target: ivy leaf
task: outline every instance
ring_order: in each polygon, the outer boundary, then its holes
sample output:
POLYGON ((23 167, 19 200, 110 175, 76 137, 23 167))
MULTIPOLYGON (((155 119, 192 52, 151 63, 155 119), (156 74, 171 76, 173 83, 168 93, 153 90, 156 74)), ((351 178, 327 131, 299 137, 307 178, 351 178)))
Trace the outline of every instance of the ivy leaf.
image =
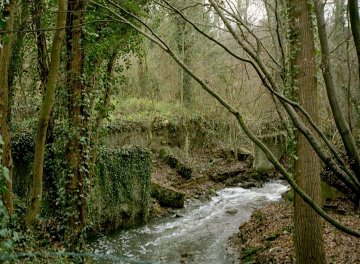
POLYGON ((11 249, 13 245, 12 241, 10 240, 6 240, 8 241, 3 242, 3 247, 6 249, 11 249))
POLYGON ((19 233, 17 232, 13 232, 13 238, 12 238, 14 242, 15 240, 15 242, 19 240, 19 233))
POLYGON ((6 20, 0 19, 0 29, 5 29, 6 25, 6 20))
POLYGON ((4 177, 6 181, 11 182, 11 180, 9 174, 9 169, 5 167, 3 167, 2 170, 2 174, 4 177))
POLYGON ((5 229, 0 229, 0 237, 5 238, 7 236, 8 232, 8 230, 4 228, 5 229))

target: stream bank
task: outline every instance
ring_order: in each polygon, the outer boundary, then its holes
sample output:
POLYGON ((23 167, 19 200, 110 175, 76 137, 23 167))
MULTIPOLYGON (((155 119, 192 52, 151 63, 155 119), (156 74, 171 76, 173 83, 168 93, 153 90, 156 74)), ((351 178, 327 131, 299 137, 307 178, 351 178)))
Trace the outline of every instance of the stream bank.
MULTIPOLYGON (((286 200, 278 203, 272 203, 254 211, 249 221, 240 226, 238 232, 230 238, 230 246, 234 252, 240 253, 237 261, 241 263, 294 263, 295 259, 294 247, 292 241, 293 223, 292 219, 293 215, 293 208, 291 202, 286 200)), ((339 231, 329 224, 324 222, 324 231, 323 236, 327 263, 345 264, 354 263, 360 263, 360 240, 339 231)), ((336 219, 342 223, 356 229, 360 226, 360 214, 359 209, 346 199, 337 198, 325 201, 324 208, 336 219)))

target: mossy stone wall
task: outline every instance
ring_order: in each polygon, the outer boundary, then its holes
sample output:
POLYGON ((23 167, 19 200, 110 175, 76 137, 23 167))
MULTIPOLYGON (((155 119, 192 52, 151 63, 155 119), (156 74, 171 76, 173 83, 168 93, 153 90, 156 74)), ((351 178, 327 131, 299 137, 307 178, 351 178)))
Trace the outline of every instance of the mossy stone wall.
POLYGON ((89 200, 89 218, 90 228, 96 230, 110 230, 146 222, 148 218, 149 212, 151 169, 151 160, 149 151, 143 148, 135 146, 113 149, 101 149, 96 164, 96 177, 91 184, 92 188, 89 200))
MULTIPOLYGON (((131 147, 111 149, 107 147, 102 146, 98 154, 95 167, 95 175, 91 180, 88 201, 88 208, 89 212, 88 217, 90 228, 94 230, 99 230, 105 227, 107 230, 125 226, 129 226, 143 222, 147 220, 149 211, 151 164, 150 152, 144 148, 138 147, 131 147)), ((14 191, 17 197, 27 202, 30 195, 32 180, 32 168, 33 164, 35 140, 33 131, 22 131, 13 135, 12 145, 13 157, 15 167, 14 174, 14 191)), ((50 170, 55 172, 54 181, 59 181, 63 178, 61 163, 46 158, 44 166, 45 173, 44 178, 44 196, 43 203, 45 214, 49 213, 48 207, 53 205, 54 201, 50 202, 54 197, 49 195, 47 188, 47 175, 50 170)), ((57 155, 63 157, 61 150, 57 155)), ((57 189, 52 191, 56 193, 60 190, 57 189)))
MULTIPOLYGON (((264 135, 260 137, 259 137, 262 141, 265 144, 278 160, 282 158, 287 152, 287 144, 286 135, 283 133, 276 133, 272 134, 264 135)), ((255 171, 260 172, 267 172, 273 170, 274 168, 273 164, 268 160, 264 152, 256 145, 254 147, 254 158, 253 167, 255 171)))

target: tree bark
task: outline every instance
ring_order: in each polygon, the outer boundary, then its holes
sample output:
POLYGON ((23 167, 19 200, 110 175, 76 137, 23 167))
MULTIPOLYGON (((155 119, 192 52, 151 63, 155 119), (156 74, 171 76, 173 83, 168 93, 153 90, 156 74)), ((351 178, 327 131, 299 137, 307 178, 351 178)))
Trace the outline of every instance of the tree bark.
POLYGON ((4 13, 4 17, 7 17, 7 19, 5 30, 9 32, 4 35, 0 35, 0 39, 2 46, 0 46, 0 132, 4 141, 1 165, 9 169, 9 173, 10 181, 5 180, 6 191, 2 194, 2 198, 5 205, 10 215, 14 213, 13 203, 12 182, 13 166, 11 154, 10 138, 9 125, 9 91, 8 82, 9 66, 11 54, 11 48, 13 35, 12 31, 14 26, 14 1, 11 0, 8 4, 5 5, 4 13))
POLYGON ((33 21, 33 26, 35 30, 35 36, 37 48, 38 60, 38 65, 37 65, 41 83, 41 90, 44 95, 44 90, 47 84, 47 80, 49 75, 49 60, 47 52, 47 43, 46 38, 45 31, 42 31, 41 21, 44 11, 44 5, 41 0, 34 0, 33 2, 32 13, 33 21))
MULTIPOLYGON (((311 7, 306 0, 300 1, 289 1, 289 22, 294 33, 291 42, 291 49, 294 53, 293 62, 295 69, 291 74, 293 79, 300 103, 316 123, 318 116, 318 112, 316 70, 315 53, 314 36, 311 23, 311 7)), ((295 192, 294 203, 294 241, 296 252, 296 263, 326 263, 325 253, 323 246, 323 231, 321 219, 312 208, 295 192)), ((295 160, 294 171, 294 177, 299 187, 303 189, 317 204, 321 204, 320 160, 305 137, 298 132, 297 138, 296 153, 298 158, 295 160)))
POLYGON ((88 138, 86 134, 87 126, 87 118, 85 115, 85 93, 84 81, 82 80, 84 69, 84 48, 83 44, 84 38, 84 33, 81 25, 84 23, 85 13, 85 0, 69 0, 68 5, 67 28, 66 33, 67 53, 68 57, 67 68, 68 108, 69 121, 69 137, 66 149, 66 155, 69 165, 66 181, 66 200, 68 213, 68 229, 65 235, 65 239, 72 250, 77 249, 79 245, 81 234, 86 223, 86 202, 84 188, 85 183, 84 181, 88 171, 88 163, 86 159, 89 156, 86 153, 88 145, 88 138))
POLYGON ((41 206, 43 179, 43 170, 44 160, 45 144, 48 126, 54 101, 58 76, 58 70, 60 63, 61 50, 65 33, 67 3, 66 0, 59 0, 59 4, 56 27, 60 30, 56 30, 54 35, 51 56, 51 62, 49 70, 49 74, 46 78, 46 87, 40 111, 37 128, 34 163, 33 168, 33 180, 31 204, 28 211, 26 220, 28 225, 32 225, 35 221, 37 216, 40 212, 41 206))

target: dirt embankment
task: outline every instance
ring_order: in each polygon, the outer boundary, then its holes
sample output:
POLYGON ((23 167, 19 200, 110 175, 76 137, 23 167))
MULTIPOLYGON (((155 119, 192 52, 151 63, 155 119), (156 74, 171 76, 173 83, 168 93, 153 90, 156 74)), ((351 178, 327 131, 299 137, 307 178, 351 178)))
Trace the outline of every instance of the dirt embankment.
MULTIPOLYGON (((239 160, 233 158, 225 155, 223 149, 202 149, 198 148, 188 155, 191 160, 192 168, 191 178, 187 178, 180 175, 176 170, 170 166, 155 152, 152 157, 153 163, 153 168, 152 179, 164 186, 180 192, 184 194, 184 199, 193 199, 206 200, 217 193, 215 192, 228 186, 234 186, 246 188, 259 187, 264 183, 270 180, 279 178, 278 173, 270 173, 262 174, 254 173, 252 167, 252 158, 250 155, 239 160)), ((171 206, 168 207, 160 206, 158 201, 154 198, 151 217, 162 217, 171 213, 171 206)))
MULTIPOLYGON (((254 212, 250 221, 241 225, 237 234, 230 238, 230 247, 236 252, 240 253, 239 259, 240 263, 294 263, 295 258, 294 247, 292 240, 293 226, 293 209, 291 203, 283 201, 278 203, 273 203, 254 212)), ((350 236, 339 231, 329 224, 324 222, 324 241, 326 256, 328 263, 341 264, 360 263, 360 239, 350 236)), ((343 223, 357 230, 360 225, 360 212, 350 202, 339 200, 331 200, 326 205, 331 215, 343 223)))

